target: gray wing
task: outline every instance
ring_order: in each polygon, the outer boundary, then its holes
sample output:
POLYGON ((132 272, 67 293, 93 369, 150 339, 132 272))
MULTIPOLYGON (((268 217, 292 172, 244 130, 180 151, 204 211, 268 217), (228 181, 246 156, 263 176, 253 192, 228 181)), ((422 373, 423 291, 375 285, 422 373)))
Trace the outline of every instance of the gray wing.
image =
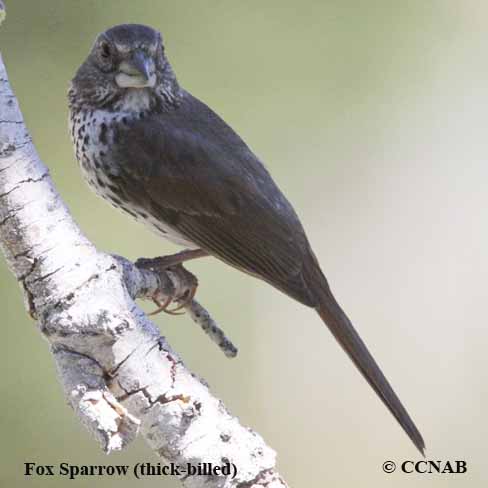
POLYGON ((128 177, 124 180, 143 183, 131 197, 139 199, 139 204, 155 217, 170 225, 185 237, 216 257, 239 269, 262 279, 298 300, 310 306, 316 305, 313 295, 304 282, 302 275, 304 260, 310 260, 310 249, 306 236, 295 212, 262 164, 237 134, 219 117, 205 105, 187 93, 178 109, 139 120, 121 129, 117 136, 117 152, 114 156, 128 177))

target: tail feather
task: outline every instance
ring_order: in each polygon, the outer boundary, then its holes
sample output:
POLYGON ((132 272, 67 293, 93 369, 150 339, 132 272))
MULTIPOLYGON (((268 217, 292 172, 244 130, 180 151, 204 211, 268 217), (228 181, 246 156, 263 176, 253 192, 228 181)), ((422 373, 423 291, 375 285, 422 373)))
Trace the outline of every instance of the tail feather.
POLYGON ((327 288, 319 299, 319 304, 316 309, 323 321, 328 327, 338 342, 395 418, 420 452, 424 456, 425 443, 420 433, 404 407, 380 369, 357 332, 329 290, 327 288))

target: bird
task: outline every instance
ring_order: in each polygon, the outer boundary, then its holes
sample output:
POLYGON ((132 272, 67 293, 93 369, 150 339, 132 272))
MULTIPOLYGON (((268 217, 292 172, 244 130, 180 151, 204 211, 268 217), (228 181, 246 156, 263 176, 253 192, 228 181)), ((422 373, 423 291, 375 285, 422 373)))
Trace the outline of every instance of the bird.
POLYGON ((266 282, 300 303, 315 310, 363 376, 423 456, 426 442, 332 292, 297 214, 264 165, 243 140, 220 116, 181 86, 167 57, 161 33, 152 27, 138 24, 121 24, 110 28, 97 36, 87 57, 75 73, 68 90, 69 124, 75 155, 85 179, 97 194, 162 236, 184 248, 171 263, 180 263, 197 257, 212 256, 243 272, 266 282))

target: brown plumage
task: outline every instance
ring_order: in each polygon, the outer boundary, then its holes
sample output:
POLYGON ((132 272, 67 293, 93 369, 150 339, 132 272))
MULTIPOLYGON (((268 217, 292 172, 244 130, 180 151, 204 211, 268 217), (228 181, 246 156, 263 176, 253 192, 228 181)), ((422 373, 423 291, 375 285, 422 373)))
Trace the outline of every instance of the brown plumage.
POLYGON ((296 300, 315 309, 365 378, 398 421, 418 449, 423 453, 424 443, 421 435, 349 320, 333 296, 294 209, 277 186, 264 166, 239 136, 211 109, 180 87, 166 57, 159 33, 148 27, 136 25, 115 26, 98 37, 91 52, 76 74, 69 93, 71 132, 77 156, 86 178, 96 192, 164 236, 189 248, 202 249, 239 270, 262 279, 296 300))

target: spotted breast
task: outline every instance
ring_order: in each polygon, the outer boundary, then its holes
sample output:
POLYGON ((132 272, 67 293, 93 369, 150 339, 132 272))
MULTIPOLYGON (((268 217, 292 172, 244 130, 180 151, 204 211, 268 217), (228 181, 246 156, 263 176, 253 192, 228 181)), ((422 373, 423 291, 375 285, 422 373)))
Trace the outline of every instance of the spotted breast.
MULTIPOLYGON (((120 185, 121 178, 128 178, 126 174, 112 155, 111 148, 115 141, 118 125, 128 125, 135 114, 131 111, 118 111, 114 112, 101 109, 91 110, 79 109, 70 111, 69 120, 70 135, 75 149, 75 153, 85 180, 98 196, 103 198, 116 208, 123 210, 137 220, 147 225, 153 231, 174 243, 189 248, 199 247, 187 240, 173 228, 161 221, 161 217, 153 214, 151 209, 140 205, 126 194, 127 184, 120 185)), ((138 184, 134 180, 134 185, 138 184)))

